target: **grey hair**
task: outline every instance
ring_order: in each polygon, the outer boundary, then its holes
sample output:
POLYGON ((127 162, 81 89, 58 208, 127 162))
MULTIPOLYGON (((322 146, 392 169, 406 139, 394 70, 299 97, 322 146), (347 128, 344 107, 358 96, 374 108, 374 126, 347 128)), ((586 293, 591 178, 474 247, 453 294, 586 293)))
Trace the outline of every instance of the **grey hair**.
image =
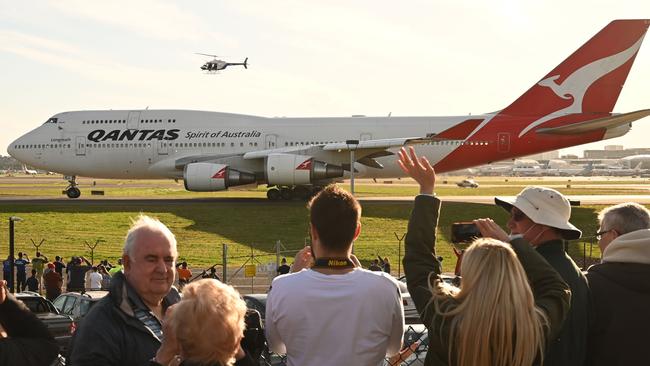
POLYGON ((628 202, 608 207, 599 212, 598 219, 600 223, 601 229, 611 230, 613 229, 617 231, 620 235, 643 229, 650 229, 650 211, 643 206, 633 202, 628 202))
POLYGON ((132 225, 127 233, 123 250, 123 254, 131 256, 137 242, 138 233, 145 230, 162 233, 171 243, 174 256, 177 256, 177 242, 175 236, 169 229, 169 228, 157 219, 146 215, 141 214, 133 221, 132 225))

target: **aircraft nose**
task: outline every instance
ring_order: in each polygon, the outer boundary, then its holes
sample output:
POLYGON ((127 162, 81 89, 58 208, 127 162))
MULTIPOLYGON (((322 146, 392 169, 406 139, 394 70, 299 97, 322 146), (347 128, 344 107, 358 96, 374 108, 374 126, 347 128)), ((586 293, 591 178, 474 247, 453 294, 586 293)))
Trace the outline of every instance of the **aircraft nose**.
POLYGON ((7 151, 9 155, 15 158, 16 158, 15 154, 17 149, 17 146, 19 142, 19 139, 14 141, 7 147, 7 151))

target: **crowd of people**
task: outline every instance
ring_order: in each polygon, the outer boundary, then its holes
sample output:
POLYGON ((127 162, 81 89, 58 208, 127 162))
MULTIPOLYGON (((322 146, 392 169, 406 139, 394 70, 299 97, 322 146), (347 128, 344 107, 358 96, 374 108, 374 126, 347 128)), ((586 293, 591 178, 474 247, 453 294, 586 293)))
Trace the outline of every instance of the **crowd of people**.
MULTIPOLYGON (((92 265, 84 256, 74 257, 65 265, 64 258, 56 255, 54 261, 49 262, 47 257, 38 252, 31 261, 26 253, 19 252, 17 258, 14 262, 15 270, 15 292, 29 291, 43 293, 48 300, 52 301, 61 294, 64 288, 69 291, 108 290, 110 286, 111 277, 122 269, 121 258, 115 266, 107 260, 102 260, 99 265, 92 265), (31 263, 31 276, 26 278, 27 268, 31 263)), ((9 256, 3 262, 3 279, 11 284, 11 257, 9 256)))
MULTIPOLYGON (((479 365, 498 366, 559 365, 641 365, 650 363, 650 354, 644 346, 650 336, 650 211, 638 204, 628 203, 605 208, 598 216, 598 238, 603 260, 584 274, 565 252, 565 241, 581 237, 582 232, 571 223, 570 201, 557 191, 543 187, 529 187, 513 198, 495 198, 495 204, 508 212, 507 232, 491 218, 478 218, 473 221, 482 235, 459 255, 459 287, 442 281, 442 265, 436 254, 436 232, 442 204, 435 194, 435 172, 427 160, 403 149, 399 153, 399 166, 421 186, 408 223, 403 263, 409 292, 428 334, 428 348, 424 365, 479 365)), ((89 312, 72 339, 69 362, 73 365, 255 365, 260 352, 252 345, 264 337, 271 352, 286 354, 287 365, 381 365, 385 362, 396 366, 418 346, 403 347, 405 329, 403 305, 397 281, 389 273, 389 259, 378 257, 371 270, 363 269, 352 251, 352 243, 360 235, 361 206, 352 195, 333 185, 320 192, 308 203, 311 243, 297 254, 291 267, 283 260, 267 297, 264 331, 257 315, 252 317, 235 289, 210 277, 190 282, 186 272, 182 296, 173 284, 175 276, 188 268, 183 262, 178 269, 176 236, 160 221, 142 215, 127 232, 122 257, 123 269, 110 276, 109 294, 89 312)), ((6 311, 20 312, 4 289, 0 292, 1 324, 6 338, 0 339, 0 355, 11 361, 26 351, 17 340, 25 335, 16 333, 6 311)), ((105 270, 83 266, 81 257, 73 266, 77 273, 93 270, 91 285, 103 286, 105 270)), ((35 328, 34 337, 50 345, 52 340, 35 328)))

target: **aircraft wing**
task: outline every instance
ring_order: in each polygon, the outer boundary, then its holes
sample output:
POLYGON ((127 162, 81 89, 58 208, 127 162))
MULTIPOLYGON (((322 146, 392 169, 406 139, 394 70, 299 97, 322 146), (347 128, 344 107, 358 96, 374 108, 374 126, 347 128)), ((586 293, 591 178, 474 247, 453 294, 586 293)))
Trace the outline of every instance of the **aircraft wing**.
POLYGON ((382 150, 396 147, 400 147, 410 145, 423 144, 440 140, 447 140, 444 138, 436 138, 434 133, 424 137, 418 137, 396 138, 387 139, 365 140, 359 141, 359 145, 349 145, 344 142, 331 143, 323 146, 323 150, 328 151, 347 151, 351 150, 360 151, 369 149, 371 150, 382 149, 382 150))
POLYGON ((326 161, 336 161, 345 167, 347 159, 349 159, 349 151, 354 150, 356 154, 356 162, 374 168, 381 169, 384 167, 374 159, 394 154, 387 149, 410 145, 423 144, 434 141, 449 140, 446 138, 436 137, 436 134, 430 134, 424 137, 413 137, 367 140, 360 141, 355 145, 349 145, 344 142, 303 146, 296 146, 249 152, 243 155, 243 159, 257 159, 264 158, 271 154, 291 154, 306 155, 326 161))
POLYGON ((566 135, 581 134, 597 130, 613 128, 627 124, 650 115, 650 109, 636 111, 622 114, 618 114, 603 118, 577 123, 556 127, 538 129, 536 133, 554 135, 566 135))
MULTIPOLYGON (((315 150, 329 152, 346 152, 354 149, 361 157, 369 155, 373 155, 381 151, 392 148, 410 145, 423 144, 435 141, 448 140, 445 138, 438 138, 435 134, 431 134, 424 137, 412 137, 385 139, 365 140, 359 141, 358 145, 349 145, 343 142, 305 146, 296 146, 256 151, 249 152, 244 154, 244 159, 249 159, 264 158, 270 154, 283 153, 307 153, 315 150)), ((387 155, 393 154, 386 151, 387 155)))
POLYGON ((174 165, 177 170, 182 170, 184 166, 191 163, 202 162, 206 162, 221 159, 233 157, 237 156, 241 156, 243 154, 205 154, 201 155, 197 155, 187 156, 174 160, 174 165))

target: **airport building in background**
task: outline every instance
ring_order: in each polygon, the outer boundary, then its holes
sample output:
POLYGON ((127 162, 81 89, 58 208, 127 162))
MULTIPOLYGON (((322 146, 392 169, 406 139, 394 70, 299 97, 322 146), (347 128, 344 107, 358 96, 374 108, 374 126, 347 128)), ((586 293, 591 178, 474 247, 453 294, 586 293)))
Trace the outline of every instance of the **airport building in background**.
POLYGON ((624 158, 629 156, 640 155, 646 155, 650 154, 650 148, 638 148, 624 149, 622 145, 608 145, 602 150, 585 150, 583 155, 585 159, 619 159, 624 158))

